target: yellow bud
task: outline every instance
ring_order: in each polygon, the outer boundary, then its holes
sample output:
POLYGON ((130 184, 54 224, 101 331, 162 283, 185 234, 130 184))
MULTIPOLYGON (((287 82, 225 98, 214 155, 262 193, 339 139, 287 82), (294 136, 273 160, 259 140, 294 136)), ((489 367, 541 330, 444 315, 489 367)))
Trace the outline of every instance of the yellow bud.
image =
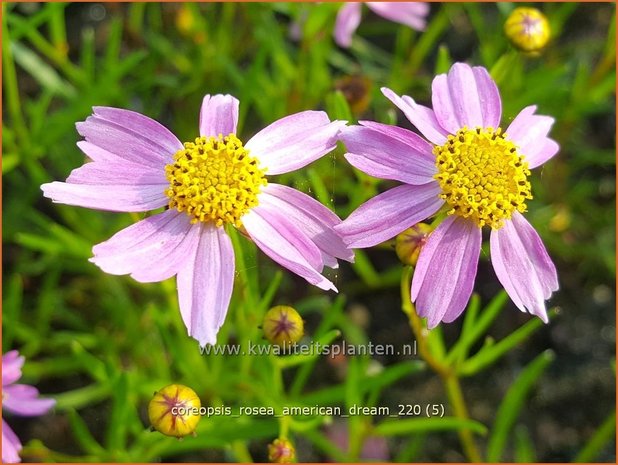
POLYGON ((165 435, 180 438, 194 433, 198 423, 201 417, 199 412, 201 405, 200 399, 194 391, 187 386, 176 384, 171 384, 161 389, 155 393, 148 407, 148 413, 151 424, 156 430, 165 435))
POLYGON ((291 463, 295 461, 295 449, 291 442, 287 439, 279 438, 280 439, 275 439, 272 443, 268 445, 268 456, 269 462, 274 463, 291 463))
POLYGON ((557 207, 555 214, 552 217, 549 222, 549 230, 551 231, 560 233, 566 231, 570 227, 572 220, 571 214, 568 206, 562 205, 557 207))
POLYGON ((400 261, 405 265, 416 265, 422 247, 425 243, 428 235, 432 230, 431 226, 423 223, 419 223, 399 234, 396 238, 395 251, 400 261))
POLYGON ((176 14, 176 27, 181 33, 185 35, 189 35, 194 29, 195 25, 195 19, 191 10, 186 6, 182 5, 176 14))
POLYGON ((513 10, 505 22, 504 29, 506 35, 514 46, 526 52, 537 52, 544 48, 548 42, 550 37, 550 27, 547 19, 543 13, 536 8, 526 7, 518 7, 513 10))
POLYGON ((301 317, 294 308, 287 306, 275 306, 265 314, 262 326, 265 338, 273 344, 281 346, 298 342, 302 337, 304 333, 304 323, 301 317))

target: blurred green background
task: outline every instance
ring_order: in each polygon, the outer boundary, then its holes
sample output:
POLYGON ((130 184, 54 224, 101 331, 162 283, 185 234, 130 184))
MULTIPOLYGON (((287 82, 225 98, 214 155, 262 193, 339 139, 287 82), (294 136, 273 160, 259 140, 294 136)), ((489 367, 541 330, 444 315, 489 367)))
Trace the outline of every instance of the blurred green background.
MULTIPOLYGON (((470 428, 484 456, 492 461, 615 461, 615 8, 614 4, 535 3, 551 21, 552 41, 537 57, 515 51, 501 30, 513 4, 432 3, 426 31, 419 33, 363 10, 363 21, 349 50, 338 48, 331 37, 339 4, 241 3, 191 4, 3 3, 3 101, 2 156, 3 190, 3 352, 18 348, 27 358, 23 379, 59 400, 54 412, 40 419, 8 418, 25 445, 25 461, 265 461, 266 445, 287 429, 301 461, 354 461, 372 458, 397 461, 465 461, 455 430, 470 428), (418 357, 389 356, 280 360, 275 357, 201 356, 196 342, 187 337, 177 307, 174 281, 143 285, 127 277, 109 276, 87 261, 92 247, 143 216, 100 212, 54 204, 41 196, 40 184, 63 179, 84 162, 74 124, 85 119, 95 104, 136 110, 163 123, 183 141, 196 137, 199 107, 204 94, 229 93, 241 100, 239 134, 245 141, 260 128, 294 111, 325 109, 332 119, 368 119, 411 127, 378 90, 384 85, 428 105, 432 78, 456 60, 489 68, 502 93, 504 126, 526 105, 537 104, 539 112, 557 118, 550 135, 562 146, 559 154, 532 175, 533 195, 527 217, 541 235, 558 269, 561 289, 551 298, 552 320, 547 326, 522 313, 502 294, 486 254, 482 254, 473 301, 482 329, 469 344, 470 355, 458 371, 472 423, 462 424, 422 418, 399 419, 302 417, 281 421, 270 417, 202 418, 197 437, 179 441, 148 432, 146 405, 153 391, 175 381, 196 389, 204 405, 352 405, 447 404, 440 380, 418 357), (292 24, 301 26, 301 38, 291 38, 292 24)), ((293 304, 307 321, 307 339, 330 341, 341 331, 340 342, 409 344, 414 340, 400 303, 399 282, 402 268, 389 244, 357 252, 357 261, 331 274, 341 294, 323 294, 268 260, 250 244, 237 236, 239 270, 232 304, 218 342, 263 343, 258 325, 270 304, 293 304)), ((392 185, 357 172, 344 161, 342 147, 300 172, 279 176, 277 180, 313 195, 345 218, 356 206, 392 185)), ((462 319, 440 329, 446 348, 461 340, 462 319)))

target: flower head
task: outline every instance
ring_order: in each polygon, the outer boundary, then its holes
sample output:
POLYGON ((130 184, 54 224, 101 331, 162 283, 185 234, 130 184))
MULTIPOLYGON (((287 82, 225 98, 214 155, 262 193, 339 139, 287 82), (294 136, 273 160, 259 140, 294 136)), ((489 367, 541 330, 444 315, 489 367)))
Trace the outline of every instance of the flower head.
MULTIPOLYGON (((47 413, 55 404, 55 399, 40 399, 38 390, 32 386, 16 383, 21 377, 21 369, 25 361, 24 357, 19 355, 18 351, 14 350, 8 352, 2 356, 2 404, 3 412, 9 412, 19 416, 38 416, 47 413)), ((2 461, 6 463, 16 463, 21 461, 19 454, 22 448, 21 441, 2 418, 2 461)))
POLYGON ((331 122, 323 111, 306 111, 282 118, 259 132, 244 144, 236 135, 239 101, 230 95, 208 95, 203 99, 199 124, 199 137, 183 144, 167 129, 152 119, 134 112, 115 108, 95 107, 93 115, 77 125, 78 132, 85 138, 77 145, 93 161, 73 171, 65 182, 53 182, 42 186, 43 194, 55 202, 117 212, 140 212, 166 207, 165 211, 151 216, 121 231, 108 240, 94 247, 92 261, 106 272, 119 275, 129 274, 139 282, 157 282, 176 275, 181 314, 189 334, 203 345, 216 343, 216 335, 225 318, 232 292, 234 277, 234 251, 226 228, 235 227, 251 238, 260 249, 275 261, 322 289, 336 289, 330 281, 320 274, 325 266, 336 268, 338 258, 352 261, 353 255, 332 229, 341 221, 335 214, 307 195, 289 187, 269 182, 267 176, 296 170, 323 156, 335 147, 338 133, 346 122, 331 122))
MULTIPOLYGON (((413 29, 421 31, 425 29, 426 23, 426 17, 429 12, 429 4, 424 2, 366 2, 367 6, 377 14, 391 21, 406 25, 413 29)), ((334 32, 334 37, 336 42, 339 46, 347 48, 351 45, 352 37, 359 25, 361 20, 361 11, 362 3, 358 2, 347 3, 341 7, 337 16, 334 32)))
POLYGON ((432 109, 420 105, 408 96, 400 97, 388 88, 382 88, 384 95, 400 108, 425 139, 406 129, 367 121, 342 130, 342 138, 348 150, 346 157, 352 165, 373 176, 404 183, 379 195, 362 205, 336 229, 350 247, 369 247, 392 237, 442 210, 447 216, 428 237, 420 253, 412 282, 411 296, 420 316, 428 317, 428 327, 433 328, 441 321, 450 322, 456 319, 464 309, 472 292, 481 246, 481 228, 491 226, 490 247, 493 266, 498 278, 518 308, 536 315, 547 323, 545 302, 558 287, 556 270, 538 235, 522 214, 526 209, 526 201, 532 198, 528 177, 531 169, 538 167, 556 154, 559 148, 558 144, 547 136, 555 119, 535 114, 536 106, 525 107, 503 132, 500 126, 501 101, 497 87, 485 68, 455 63, 448 73, 435 76, 432 86, 432 109))

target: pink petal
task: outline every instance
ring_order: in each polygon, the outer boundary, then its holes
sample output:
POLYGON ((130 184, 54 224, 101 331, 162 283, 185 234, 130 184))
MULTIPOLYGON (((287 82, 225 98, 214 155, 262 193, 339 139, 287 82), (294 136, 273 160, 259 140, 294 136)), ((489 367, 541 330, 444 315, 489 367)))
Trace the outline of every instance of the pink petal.
POLYGON ((495 82, 489 74, 486 68, 478 66, 472 68, 474 75, 478 91, 484 127, 490 127, 495 128, 499 127, 502 116, 502 110, 500 93, 495 82))
POLYGON ((230 134, 236 134, 239 109, 239 100, 230 95, 223 95, 219 94, 214 96, 206 95, 203 100, 200 112, 199 129, 201 136, 212 136, 216 137, 220 135, 227 136, 230 134))
POLYGON ((17 384, 3 387, 3 400, 2 402, 3 408, 17 415, 24 416, 38 416, 47 413, 57 402, 53 399, 46 399, 38 398, 39 393, 37 389, 29 385, 17 384))
POLYGON ((401 131, 397 132, 383 128, 387 125, 380 125, 376 124, 366 126, 348 126, 343 129, 340 136, 348 151, 345 156, 351 164, 369 175, 384 179, 391 179, 415 185, 426 184, 433 181, 433 177, 437 171, 434 158, 424 147, 420 151, 418 141, 414 141, 414 146, 402 137, 401 131), (391 136, 395 133, 396 137, 391 136))
POLYGON ((501 112, 501 102, 497 87, 485 69, 481 67, 472 68, 465 63, 455 63, 451 68, 448 75, 442 74, 435 77, 432 84, 432 104, 437 120, 443 128, 447 129, 450 133, 454 133, 465 126, 472 128, 479 127, 483 128, 490 127, 495 128, 499 127, 501 112))
POLYGON ((269 222, 273 220, 271 213, 258 206, 243 216, 242 221, 245 228, 255 243, 262 251, 276 262, 293 272, 304 278, 310 283, 324 290, 336 290, 333 284, 319 273, 317 268, 322 269, 318 266, 321 259, 319 250, 314 244, 315 250, 309 245, 310 240, 301 232, 289 222, 285 222, 282 218, 277 218, 273 225, 269 222))
POLYGON ((133 163, 125 161, 116 162, 112 161, 102 161, 100 162, 88 162, 81 167, 73 170, 66 181, 67 183, 82 184, 86 184, 96 186, 152 186, 159 185, 163 191, 169 187, 169 181, 166 179, 164 170, 158 170, 133 163))
POLYGON ((414 155, 424 158, 430 163, 435 164, 435 156, 433 153, 433 145, 415 133, 407 129, 396 126, 370 121, 359 121, 360 125, 382 133, 390 137, 398 140, 409 146, 414 155))
POLYGON ((347 3, 341 7, 337 15, 334 33, 335 42, 341 47, 346 48, 350 47, 352 41, 352 37, 359 25, 361 20, 361 3, 347 3))
POLYGON ((269 183, 263 190, 260 196, 260 203, 265 202, 278 210, 299 229, 305 233, 322 252, 322 259, 327 266, 337 265, 336 258, 353 261, 354 257, 353 251, 349 250, 338 235, 334 232, 333 227, 342 223, 340 218, 326 207, 311 197, 295 189, 278 184, 269 183))
POLYGON ((97 245, 93 249, 94 257, 89 260, 106 272, 115 275, 129 274, 139 282, 156 282, 164 280, 176 274, 185 264, 187 257, 193 254, 198 242, 199 226, 191 224, 189 216, 174 209, 170 209, 162 213, 149 217, 122 230, 106 241, 97 245))
POLYGON ((517 144, 521 153, 525 158, 531 169, 540 166, 555 155, 559 149, 559 145, 547 136, 555 120, 552 117, 534 114, 537 107, 533 105, 525 108, 517 115, 506 130, 507 139, 511 140, 517 144))
POLYGON ((337 136, 341 128, 347 123, 343 121, 330 122, 327 113, 320 111, 305 111, 282 118, 258 132, 246 143, 245 147, 250 150, 250 154, 258 159, 268 175, 272 175, 290 172, 303 167, 323 156, 335 148, 337 141, 337 136))
POLYGON ((335 226, 335 230, 340 234, 344 241, 350 248, 361 248, 373 246, 391 238, 417 223, 433 215, 445 202, 439 198, 440 188, 436 181, 422 186, 404 185, 396 187, 374 197, 359 207, 340 226, 335 226))
POLYGON ((473 289, 478 263, 482 239, 481 230, 471 221, 453 215, 446 218, 430 235, 425 245, 421 250, 412 281, 411 292, 412 301, 416 303, 416 307, 419 315, 428 318, 427 325, 430 329, 434 327, 441 321, 452 322, 463 312, 470 298, 473 289))
POLYGON ((520 213, 516 212, 509 221, 505 221, 504 225, 501 229, 492 231, 490 239, 491 256, 494 269, 499 280, 517 307, 522 311, 527 311, 540 317, 544 322, 548 322, 544 301, 550 298, 553 291, 557 290, 559 286, 555 267, 544 246, 538 234, 520 213))
POLYGON ((417 104, 413 99, 408 96, 400 97, 387 87, 381 89, 383 94, 404 113, 408 120, 431 142, 436 145, 442 145, 446 142, 448 133, 438 122, 433 110, 424 106, 417 104))
POLYGON ((225 319, 233 290, 235 267, 234 251, 229 237, 222 228, 217 227, 211 223, 200 223, 197 249, 188 257, 182 269, 178 272, 177 281, 179 303, 181 314, 189 335, 197 340, 202 347, 208 344, 215 344, 217 334, 225 319))
POLYGON ((76 123, 78 132, 90 143, 119 157, 135 163, 161 169, 172 160, 174 154, 183 147, 179 140, 167 129, 154 120, 138 113, 126 110, 106 107, 95 107, 93 115, 88 117, 85 122, 76 123))
MULTIPOLYGON (((50 198, 54 202, 108 211, 125 212, 136 212, 147 211, 159 208, 167 204, 169 200, 165 193, 167 185, 160 184, 128 185, 121 182, 110 184, 111 180, 108 175, 107 184, 95 185, 57 182, 47 183, 41 186, 44 196, 50 198)), ((80 173, 76 173, 75 177, 83 182, 84 176, 96 171, 99 167, 93 170, 89 167, 80 173)))
POLYGON ((5 386, 13 383, 20 379, 22 374, 21 369, 25 361, 25 357, 19 355, 18 350, 11 350, 2 356, 2 385, 5 386))
POLYGON ((260 196, 260 205, 254 209, 259 216, 278 232, 280 236, 298 252, 315 271, 322 272, 324 265, 322 258, 322 252, 305 232, 302 226, 299 228, 282 210, 278 209, 278 205, 274 202, 269 202, 269 198, 267 194, 265 197, 260 196))
POLYGON ((22 448, 20 440, 4 420, 2 420, 2 463, 17 463, 22 462, 19 453, 22 448))
POLYGON ((377 14, 391 21, 406 25, 413 29, 420 31, 424 30, 426 26, 426 17, 429 12, 429 4, 422 2, 366 2, 367 6, 377 14))

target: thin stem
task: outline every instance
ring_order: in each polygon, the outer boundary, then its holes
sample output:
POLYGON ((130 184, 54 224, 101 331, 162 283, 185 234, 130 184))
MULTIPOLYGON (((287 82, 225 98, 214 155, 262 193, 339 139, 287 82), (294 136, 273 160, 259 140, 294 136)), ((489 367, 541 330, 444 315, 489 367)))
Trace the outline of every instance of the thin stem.
POLYGON ((2 21, 3 37, 2 43, 3 61, 3 82, 8 105, 8 109, 17 135, 22 145, 22 150, 26 147, 29 141, 28 131, 22 111, 17 80, 17 75, 11 47, 11 42, 8 27, 6 23, 7 17, 5 5, 2 5, 3 15, 2 21))
MULTIPOLYGON (((414 267, 406 267, 402 274, 401 285, 402 309, 408 317, 410 325, 416 339, 419 354, 432 370, 439 375, 444 385, 451 406, 456 417, 462 419, 469 419, 469 415, 457 373, 448 363, 434 356, 427 342, 428 332, 421 319, 416 312, 415 307, 411 300, 410 289, 414 267)), ((458 433, 465 455, 470 462, 481 462, 481 457, 470 429, 460 429, 458 433)))
POLYGON ((420 355, 433 371, 437 373, 442 377, 448 376, 449 367, 442 364, 431 354, 427 342, 427 338, 428 332, 424 327, 420 318, 415 311, 415 307, 411 300, 410 291, 410 284, 414 268, 409 266, 404 268, 402 275, 401 284, 402 308, 404 312, 408 317, 411 328, 416 338, 418 351, 420 355))
MULTIPOLYGON (((459 380, 455 372, 451 371, 448 376, 442 377, 449 400, 454 412, 455 416, 462 419, 469 419, 469 415, 459 380)), ((481 457, 476 445, 471 430, 465 428, 458 430, 459 438, 465 453, 469 461, 476 463, 481 462, 481 457)))

